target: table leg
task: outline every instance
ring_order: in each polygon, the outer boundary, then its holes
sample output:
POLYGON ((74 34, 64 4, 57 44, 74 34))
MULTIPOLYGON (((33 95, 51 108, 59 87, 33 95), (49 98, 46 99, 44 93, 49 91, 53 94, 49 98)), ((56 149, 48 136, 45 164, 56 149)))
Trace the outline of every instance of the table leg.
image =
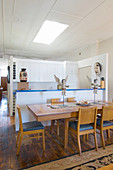
POLYGON ((68 141, 68 132, 69 122, 69 118, 66 118, 65 120, 64 133, 64 148, 67 149, 68 141))
POLYGON ((56 120, 51 120, 51 131, 53 135, 54 130, 53 129, 55 121, 56 120))

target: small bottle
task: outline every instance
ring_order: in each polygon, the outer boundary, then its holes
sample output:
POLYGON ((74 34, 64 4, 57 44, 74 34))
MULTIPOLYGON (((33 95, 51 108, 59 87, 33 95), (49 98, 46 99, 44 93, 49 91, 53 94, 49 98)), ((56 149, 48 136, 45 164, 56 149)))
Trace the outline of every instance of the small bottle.
POLYGON ((105 88, 105 82, 104 77, 101 77, 101 81, 100 82, 101 88, 105 88))

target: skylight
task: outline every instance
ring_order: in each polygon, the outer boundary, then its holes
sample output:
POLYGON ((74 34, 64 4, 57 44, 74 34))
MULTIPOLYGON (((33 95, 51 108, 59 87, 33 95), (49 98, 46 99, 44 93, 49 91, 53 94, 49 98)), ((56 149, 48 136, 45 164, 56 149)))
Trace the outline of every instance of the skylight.
POLYGON ((33 41, 33 42, 37 43, 50 44, 68 27, 68 25, 59 23, 58 22, 50 21, 46 20, 43 24, 41 28, 36 36, 33 41))

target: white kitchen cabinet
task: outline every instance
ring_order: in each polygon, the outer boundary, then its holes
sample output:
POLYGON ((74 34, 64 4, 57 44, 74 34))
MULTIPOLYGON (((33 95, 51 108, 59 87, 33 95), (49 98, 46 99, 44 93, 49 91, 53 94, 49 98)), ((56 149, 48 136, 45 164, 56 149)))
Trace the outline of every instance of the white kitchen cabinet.
POLYGON ((60 81, 63 77, 64 79, 64 65, 62 63, 54 62, 49 62, 51 63, 48 62, 46 63, 41 63, 40 66, 40 81, 43 82, 55 82, 55 80, 54 75, 55 75, 60 78, 60 81))
POLYGON ((54 63, 48 63, 47 68, 47 73, 48 81, 52 82, 56 82, 55 81, 54 75, 56 74, 56 64, 54 63))
POLYGON ((40 80, 40 64, 37 62, 32 62, 31 64, 30 77, 30 82, 39 82, 40 80))
POLYGON ((78 88, 79 87, 78 76, 78 64, 75 62, 66 62, 66 73, 68 76, 67 84, 70 86, 68 87, 72 89, 73 88, 78 88))
POLYGON ((64 70, 64 63, 56 63, 55 70, 56 74, 55 74, 59 79, 60 77, 60 81, 62 79, 65 79, 65 75, 66 77, 64 70))
POLYGON ((55 75, 59 78, 60 78, 60 80, 65 78, 64 64, 63 62, 47 61, 38 61, 32 60, 26 61, 28 60, 23 60, 18 59, 13 61, 16 62, 16 80, 13 81, 20 81, 19 77, 21 69, 22 68, 26 68, 26 70, 28 74, 28 80, 26 81, 31 82, 55 82, 54 74, 55 75))
POLYGON ((47 67, 47 63, 40 63, 40 80, 41 82, 45 82, 49 81, 48 78, 47 67))

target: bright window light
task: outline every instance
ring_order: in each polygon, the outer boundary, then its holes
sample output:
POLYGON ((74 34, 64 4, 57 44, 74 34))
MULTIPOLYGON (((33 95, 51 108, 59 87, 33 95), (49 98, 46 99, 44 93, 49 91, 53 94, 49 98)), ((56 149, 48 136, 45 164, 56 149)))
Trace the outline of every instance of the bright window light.
POLYGON ((7 70, 6 69, 2 69, 1 72, 1 76, 6 77, 7 75, 7 70))
POLYGON ((34 39, 33 42, 37 43, 50 44, 68 27, 68 25, 59 23, 58 22, 50 21, 46 20, 43 24, 40 30, 34 39))

